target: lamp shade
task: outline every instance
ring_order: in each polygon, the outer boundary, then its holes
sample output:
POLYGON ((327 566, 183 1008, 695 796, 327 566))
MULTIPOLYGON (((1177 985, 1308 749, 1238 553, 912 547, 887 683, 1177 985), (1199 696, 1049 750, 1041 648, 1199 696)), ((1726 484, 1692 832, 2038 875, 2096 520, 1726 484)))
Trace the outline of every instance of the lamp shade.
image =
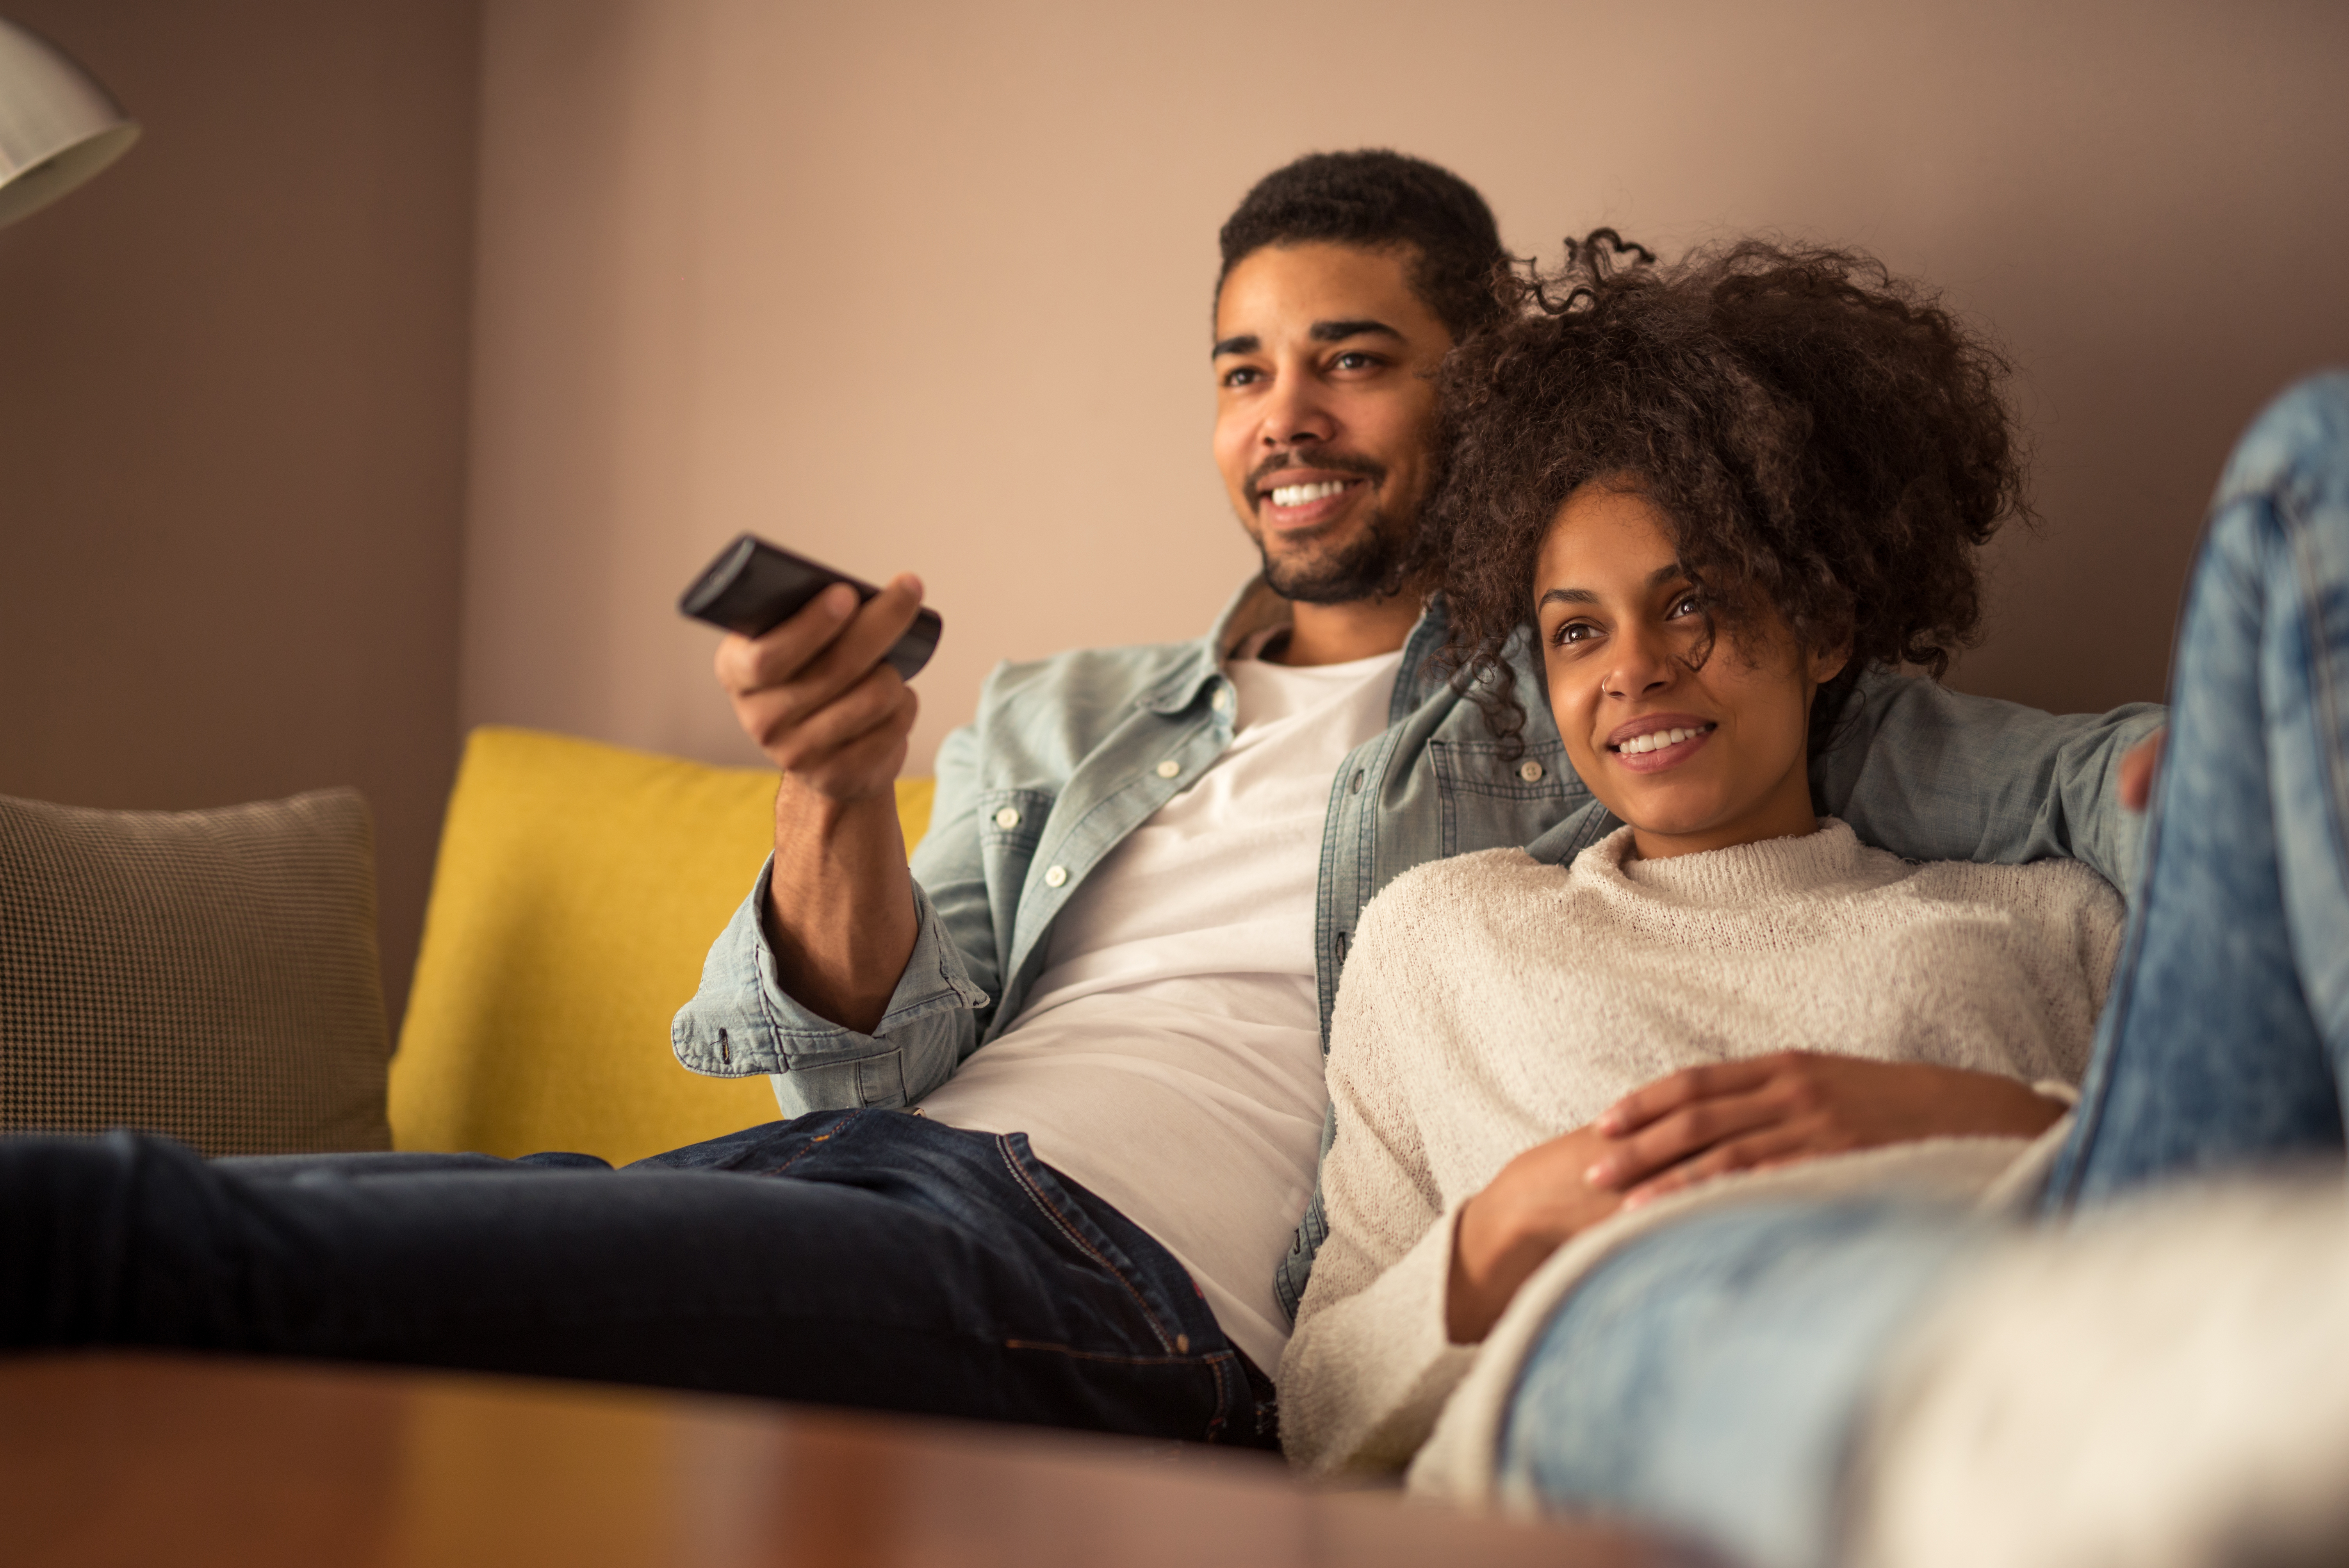
POLYGON ((61 50, 19 25, 0 18, 0 225, 5 225, 49 203, 102 170, 129 148, 140 132, 109 92, 61 50))

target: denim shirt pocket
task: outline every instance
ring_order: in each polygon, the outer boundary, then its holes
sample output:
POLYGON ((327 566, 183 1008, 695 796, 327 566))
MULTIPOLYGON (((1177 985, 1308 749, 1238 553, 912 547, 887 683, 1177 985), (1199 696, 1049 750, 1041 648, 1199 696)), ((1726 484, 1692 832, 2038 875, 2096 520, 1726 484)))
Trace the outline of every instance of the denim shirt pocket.
POLYGON ((1430 740, 1427 754, 1437 782, 1442 811, 1442 853, 1448 856, 1497 848, 1522 848, 1553 826, 1568 810, 1589 797, 1588 789, 1566 760, 1562 742, 1532 743, 1517 755, 1510 756, 1498 741, 1450 738, 1430 740))

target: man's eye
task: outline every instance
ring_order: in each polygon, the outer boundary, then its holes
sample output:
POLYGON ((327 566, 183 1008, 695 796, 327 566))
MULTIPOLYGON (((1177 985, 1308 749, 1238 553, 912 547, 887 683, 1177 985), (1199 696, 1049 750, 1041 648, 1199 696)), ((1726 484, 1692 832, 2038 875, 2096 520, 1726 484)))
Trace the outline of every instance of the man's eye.
POLYGON ((1332 362, 1333 368, 1347 370, 1371 368, 1381 363, 1377 356, 1364 352, 1350 351, 1338 356, 1332 362))
POLYGON ((1226 387, 1236 387, 1251 384, 1261 377, 1262 372, 1254 366, 1238 366, 1224 374, 1219 384, 1226 387))

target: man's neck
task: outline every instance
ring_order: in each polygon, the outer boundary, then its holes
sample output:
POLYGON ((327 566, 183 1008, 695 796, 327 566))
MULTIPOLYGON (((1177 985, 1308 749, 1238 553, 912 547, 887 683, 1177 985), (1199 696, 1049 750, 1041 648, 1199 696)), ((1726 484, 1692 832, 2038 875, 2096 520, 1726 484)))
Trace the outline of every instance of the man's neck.
POLYGON ((1400 650, 1422 612, 1422 593, 1412 588, 1388 597, 1333 604, 1293 603, 1291 627, 1285 641, 1278 641, 1268 655, 1272 662, 1298 667, 1347 663, 1400 650))

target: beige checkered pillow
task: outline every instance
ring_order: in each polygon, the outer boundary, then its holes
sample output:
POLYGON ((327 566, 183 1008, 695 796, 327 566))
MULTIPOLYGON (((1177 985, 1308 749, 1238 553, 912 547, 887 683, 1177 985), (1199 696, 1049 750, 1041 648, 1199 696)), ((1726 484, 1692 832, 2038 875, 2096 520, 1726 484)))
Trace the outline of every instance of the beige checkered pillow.
POLYGON ((212 1154, 386 1149, 387 1031, 375 940, 371 825, 365 801, 355 790, 333 789, 280 800, 183 813, 102 811, 0 797, 0 1129, 88 1131, 125 1125, 167 1133, 212 1154))

